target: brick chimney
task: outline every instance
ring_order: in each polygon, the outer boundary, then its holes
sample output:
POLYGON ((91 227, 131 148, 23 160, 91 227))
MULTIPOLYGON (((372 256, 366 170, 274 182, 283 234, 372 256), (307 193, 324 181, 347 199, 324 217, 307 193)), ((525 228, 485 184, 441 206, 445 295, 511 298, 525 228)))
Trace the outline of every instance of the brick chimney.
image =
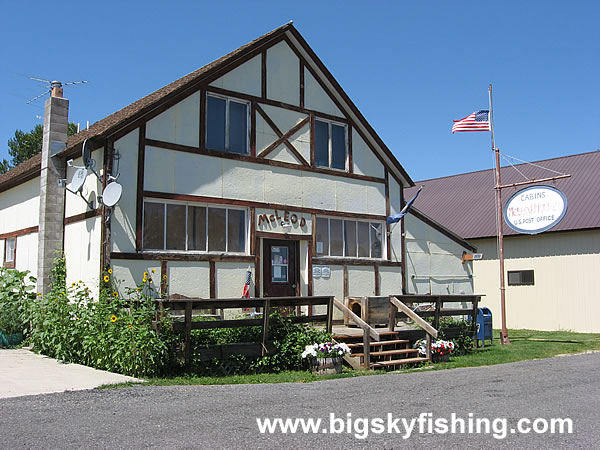
POLYGON ((53 156, 65 149, 67 139, 68 113, 69 101, 61 97, 63 92, 61 82, 52 82, 51 97, 46 100, 45 104, 40 182, 40 196, 38 264, 37 283, 37 290, 44 295, 50 291, 51 273, 54 258, 63 251, 64 221, 64 204, 65 190, 59 187, 59 180, 65 178, 66 169, 64 157, 53 156))

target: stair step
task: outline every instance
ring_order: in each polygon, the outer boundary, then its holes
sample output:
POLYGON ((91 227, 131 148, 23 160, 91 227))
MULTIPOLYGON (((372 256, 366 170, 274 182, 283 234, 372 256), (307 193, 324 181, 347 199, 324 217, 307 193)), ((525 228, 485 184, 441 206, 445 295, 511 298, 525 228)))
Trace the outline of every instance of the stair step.
MULTIPOLYGON (((405 344, 409 343, 409 340, 401 340, 397 339, 399 340, 376 341, 372 341, 370 342, 370 346, 381 346, 390 345, 401 344, 405 344)), ((355 343, 347 344, 349 348, 359 348, 363 347, 363 343, 362 342, 360 343, 355 343)))
MULTIPOLYGON (((370 352, 371 357, 375 356, 379 356, 396 355, 414 353, 418 353, 418 349, 399 349, 397 350, 391 350, 375 352, 370 352)), ((354 357, 360 357, 364 356, 364 353, 352 353, 351 356, 354 357)))
POLYGON ((425 357, 416 357, 412 358, 408 358, 396 360, 386 361, 382 361, 371 364, 372 368, 384 367, 391 366, 401 365, 413 363, 429 361, 429 359, 425 357))

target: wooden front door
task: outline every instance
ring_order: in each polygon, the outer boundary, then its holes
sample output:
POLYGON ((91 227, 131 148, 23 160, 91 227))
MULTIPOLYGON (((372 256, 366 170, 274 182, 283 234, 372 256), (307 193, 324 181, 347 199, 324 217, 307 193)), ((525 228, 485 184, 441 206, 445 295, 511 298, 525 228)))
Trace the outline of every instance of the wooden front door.
POLYGON ((264 297, 280 297, 297 296, 299 291, 299 265, 297 259, 298 253, 298 241, 277 240, 263 239, 263 253, 264 261, 263 265, 264 281, 264 297))

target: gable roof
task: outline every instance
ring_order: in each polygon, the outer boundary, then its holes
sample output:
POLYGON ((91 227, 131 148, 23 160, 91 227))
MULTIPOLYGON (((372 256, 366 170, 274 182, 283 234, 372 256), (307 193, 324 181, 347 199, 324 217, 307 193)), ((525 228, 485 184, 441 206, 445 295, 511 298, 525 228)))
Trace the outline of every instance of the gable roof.
MULTIPOLYGON (((465 239, 471 239, 496 236, 496 226, 495 187, 494 169, 422 181, 417 184, 425 185, 416 203, 418 209, 465 239)), ((539 161, 535 161, 536 166, 526 164, 514 165, 517 169, 530 179, 538 179, 550 177, 554 174, 537 166, 541 166, 565 174, 571 174, 570 178, 538 184, 554 185, 566 195, 568 203, 567 211, 563 219, 548 232, 567 231, 600 228, 600 183, 596 180, 600 170, 600 151, 595 151, 539 161)), ((502 185, 524 181, 523 176, 516 170, 509 166, 501 168, 502 185)), ((503 207, 513 194, 528 186, 521 186, 502 190, 503 207)), ((513 235, 520 234, 505 225, 504 235, 513 235)), ((406 191, 405 196, 409 199, 416 191, 412 188, 406 191)))
MULTIPOLYGON (((390 150, 378 135, 307 43, 290 22, 264 35, 195 71, 188 74, 89 126, 89 128, 69 137, 66 148, 61 154, 66 157, 72 157, 78 154, 85 139, 91 139, 100 143, 109 137, 125 129, 133 123, 161 107, 166 101, 185 96, 198 89, 198 85, 218 74, 224 74, 239 60, 258 53, 283 37, 287 39, 288 44, 294 45, 299 53, 306 55, 325 84, 332 88, 334 93, 341 101, 345 113, 354 120, 369 138, 372 144, 393 174, 407 187, 415 184, 390 150)), ((20 166, 0 176, 0 191, 5 190, 4 184, 11 180, 10 187, 14 185, 15 172, 20 166)), ((37 162, 25 162, 27 171, 39 170, 39 155, 37 162)))

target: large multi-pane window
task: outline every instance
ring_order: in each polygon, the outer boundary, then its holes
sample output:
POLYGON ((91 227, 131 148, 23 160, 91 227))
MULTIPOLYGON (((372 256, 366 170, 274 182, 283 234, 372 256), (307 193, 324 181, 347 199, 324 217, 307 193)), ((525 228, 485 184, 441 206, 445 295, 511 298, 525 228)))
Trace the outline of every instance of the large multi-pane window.
POLYGON ((315 120, 315 165, 317 166, 345 170, 346 168, 347 151, 346 136, 346 126, 344 125, 322 120, 315 120))
POLYGON ((224 151, 233 153, 248 154, 248 104, 244 102, 228 98, 211 95, 207 95, 206 106, 206 149, 224 151))
POLYGON ((385 236, 383 223, 379 222, 370 222, 347 219, 328 218, 318 217, 316 221, 316 252, 317 256, 334 256, 368 258, 383 258, 383 249, 385 236))
POLYGON ((247 218, 246 210, 226 207, 178 203, 167 203, 147 199, 144 203, 143 244, 144 250, 170 250, 231 253, 245 253, 247 238, 247 218))

